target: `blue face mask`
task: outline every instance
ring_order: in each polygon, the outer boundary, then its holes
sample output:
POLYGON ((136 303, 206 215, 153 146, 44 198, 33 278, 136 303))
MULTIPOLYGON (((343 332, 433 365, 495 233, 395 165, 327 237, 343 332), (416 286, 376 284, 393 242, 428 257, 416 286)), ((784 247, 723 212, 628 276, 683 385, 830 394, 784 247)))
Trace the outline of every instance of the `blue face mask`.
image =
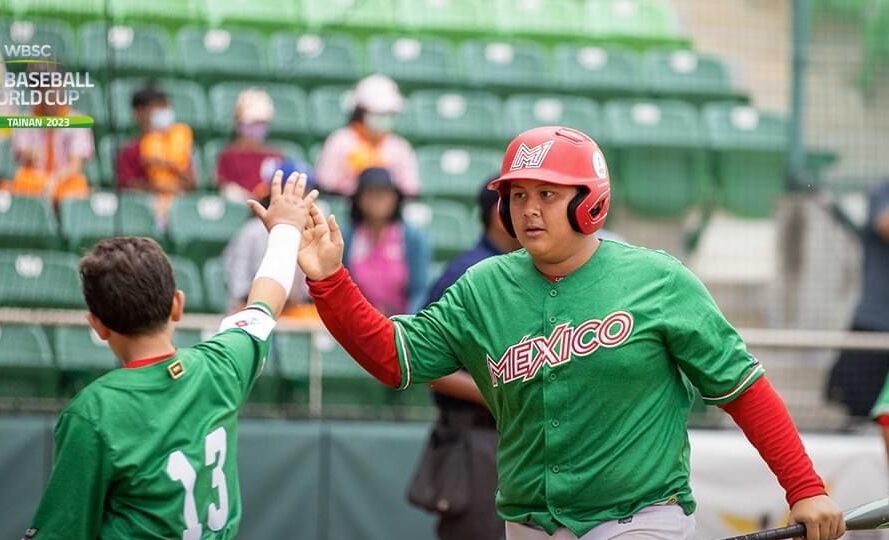
POLYGON ((238 125, 238 134, 243 137, 258 141, 265 141, 268 131, 268 124, 263 122, 254 122, 252 123, 242 123, 238 125))
POLYGON ((171 107, 166 107, 153 110, 150 115, 149 121, 151 129, 161 131, 168 129, 175 121, 175 114, 171 107))

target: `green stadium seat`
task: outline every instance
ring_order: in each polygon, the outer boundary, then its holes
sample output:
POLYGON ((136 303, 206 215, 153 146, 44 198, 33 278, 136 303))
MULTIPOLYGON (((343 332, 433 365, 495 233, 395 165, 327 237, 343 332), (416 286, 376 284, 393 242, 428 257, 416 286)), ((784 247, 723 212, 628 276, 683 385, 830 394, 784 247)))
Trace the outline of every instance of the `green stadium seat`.
POLYGON ((62 370, 61 377, 62 394, 66 396, 73 396, 91 382, 103 374, 120 366, 120 362, 109 347, 89 326, 58 326, 53 329, 53 346, 55 353, 56 364, 62 370))
POLYGON ((283 380, 283 394, 281 398, 283 403, 292 404, 307 404, 309 400, 310 372, 310 363, 312 351, 311 334, 306 332, 284 332, 280 331, 275 333, 273 342, 274 352, 272 356, 275 360, 277 365, 277 372, 283 380))
POLYGON ((641 47, 662 44, 684 44, 688 41, 681 33, 677 14, 670 0, 586 0, 582 18, 586 35, 607 42, 622 42, 641 47))
POLYGON ((474 35, 488 34, 492 32, 495 13, 493 2, 480 2, 476 0, 397 0, 399 22, 398 26, 411 31, 430 34, 435 33, 441 33, 455 35, 476 34, 474 35))
POLYGON ((86 161, 83 165, 83 171, 92 190, 101 189, 102 185, 103 177, 100 160, 97 153, 93 158, 86 161))
POLYGON ((696 109, 689 103, 665 100, 653 102, 628 100, 618 100, 607 103, 604 110, 611 143, 618 147, 616 168, 612 159, 612 167, 620 172, 615 182, 616 199, 642 215, 652 217, 674 217, 682 215, 701 201, 708 183, 706 155, 702 147, 704 142, 696 109))
POLYGON ((581 46, 570 44, 561 44, 555 47, 555 76, 558 86, 567 90, 575 91, 600 97, 624 97, 628 94, 636 94, 642 91, 641 62, 639 54, 630 49, 616 46, 601 47, 593 46, 581 46))
POLYGON ((209 260, 204 264, 203 271, 203 281, 205 288, 205 306, 209 312, 218 313, 225 313, 227 310, 227 306, 229 298, 226 273, 223 260, 220 256, 209 260))
POLYGON ((134 73, 144 74, 149 73, 162 74, 174 71, 174 65, 170 35, 164 27, 148 24, 111 24, 102 20, 82 25, 79 30, 80 54, 80 64, 92 70, 91 72, 100 75, 112 67, 116 74, 127 73, 134 73))
POLYGON ((720 205, 738 216, 752 218, 764 218, 773 216, 779 199, 784 190, 787 152, 787 120, 779 115, 763 113, 750 107, 729 103, 713 103, 705 106, 703 110, 704 129, 711 148, 715 151, 717 194, 720 205))
POLYGON ((59 17, 69 21, 76 21, 102 18, 104 11, 104 0, 15 0, 11 2, 13 13, 17 16, 59 17))
POLYGON ((423 195, 434 198, 450 198, 473 204, 484 180, 498 173, 502 158, 502 152, 490 149, 456 146, 432 145, 418 148, 417 152, 423 195))
POLYGON ((188 76, 207 77, 215 76, 252 78, 263 77, 267 70, 265 43, 260 33, 252 30, 207 29, 194 27, 187 27, 180 30, 175 37, 182 69, 188 76))
MULTIPOLYGON (((160 79, 156 81, 156 86, 165 92, 170 97, 177 121, 185 122, 197 131, 205 130, 208 126, 208 107, 206 97, 202 88, 198 83, 192 81, 176 79, 160 79)), ((114 121, 116 130, 131 130, 135 124, 132 111, 131 102, 133 94, 148 83, 146 79, 134 78, 117 79, 112 82, 110 95, 115 113, 114 121)))
POLYGON ((0 248, 35 248, 52 249, 60 246, 56 221, 50 204, 42 198, 34 197, 16 197, 5 191, 0 191, 0 248))
POLYGON ((160 24, 169 28, 174 28, 191 23, 197 24, 202 23, 204 2, 200 0, 155 0, 151 2, 136 2, 132 0, 109 0, 109 15, 114 22, 132 22, 136 21, 160 24))
POLYGON ((325 137, 335 130, 346 125, 348 118, 352 111, 352 97, 353 87, 343 86, 322 86, 309 93, 308 102, 313 133, 320 137, 325 137))
POLYGON ((474 245, 477 241, 481 232, 481 225, 478 218, 464 205, 457 202, 445 200, 431 200, 427 203, 409 203, 404 210, 404 217, 406 221, 426 231, 430 239, 433 250, 433 259, 438 260, 448 260, 474 245))
POLYGON ((377 30, 389 30, 397 26, 394 14, 397 0, 302 0, 303 14, 306 26, 312 29, 347 28, 353 31, 363 32, 377 30))
POLYGON ((204 290, 198 266, 192 260, 179 256, 174 255, 169 257, 172 265, 176 287, 184 292, 186 298, 185 307, 185 312, 198 313, 206 312, 204 290))
POLYGON ((239 93, 248 88, 259 88, 267 92, 274 102, 275 112, 270 128, 273 133, 289 135, 295 135, 309 132, 309 120, 307 112, 305 92, 300 88, 289 84, 267 83, 253 85, 245 83, 233 82, 225 82, 214 85, 209 92, 209 99, 213 112, 213 116, 217 132, 229 134, 234 130, 234 114, 235 106, 239 93))
POLYGON ((0 396, 17 398, 28 397, 54 397, 58 390, 58 373, 53 362, 53 356, 48 338, 42 328, 36 325, 4 324, 0 327, 0 396))
POLYGON ((95 87, 81 90, 79 98, 73 107, 77 113, 87 115, 94 119, 94 127, 92 128, 94 132, 107 130, 109 126, 107 122, 108 113, 107 109, 108 105, 102 86, 98 81, 93 81, 95 87))
POLYGON ((168 233, 172 246, 176 253, 198 261, 203 261, 219 255, 227 243, 239 229, 248 217, 249 211, 246 206, 226 200, 219 196, 191 194, 178 197, 174 202, 169 212, 168 233))
POLYGON ((68 249, 75 252, 84 251, 101 239, 116 236, 143 236, 159 238, 151 199, 147 194, 137 193, 126 193, 118 197, 115 193, 105 192, 95 192, 87 199, 65 199, 60 203, 59 212, 62 233, 68 249))
POLYGON ((533 36, 537 39, 558 38, 563 39, 568 36, 582 34, 581 20, 578 16, 578 5, 576 0, 495 0, 497 27, 501 34, 533 36))
POLYGON ((325 408, 329 406, 357 406, 380 405, 385 404, 387 400, 387 388, 381 384, 365 371, 359 365, 347 352, 326 333, 322 332, 314 335, 313 344, 319 353, 322 377, 322 402, 325 408))
POLYGON ((600 142, 606 138, 607 133, 604 128, 598 104, 591 100, 579 97, 554 95, 538 95, 524 94, 510 96, 504 103, 504 112, 509 132, 517 134, 530 128, 547 125, 560 125, 574 128, 583 131, 600 142))
POLYGON ((280 32, 272 35, 269 42, 270 54, 270 66, 273 74, 280 78, 290 78, 304 84, 312 81, 331 82, 351 82, 358 79, 362 72, 359 43, 349 34, 329 33, 325 34, 280 32))
POLYGON ((7 137, 8 138, 0 138, 0 179, 10 179, 14 176, 16 169, 16 163, 14 158, 12 149, 11 138, 7 137))
POLYGON ((495 95, 485 92, 447 92, 432 90, 421 90, 411 94, 407 110, 410 120, 405 126, 408 135, 420 139, 432 141, 456 141, 477 142, 487 145, 498 144, 504 136, 499 130, 503 120, 500 101, 495 95))
POLYGON ((457 75, 457 67, 453 48, 446 40, 436 38, 394 37, 376 36, 370 39, 367 46, 369 71, 386 74, 401 83, 414 84, 432 83, 438 85, 452 85, 457 75))
POLYGON ((116 186, 116 167, 118 150, 122 147, 125 142, 124 138, 111 135, 106 135, 99 140, 97 156, 99 167, 99 173, 98 184, 94 183, 90 177, 91 183, 102 188, 112 188, 116 186))
POLYGON ((737 94, 733 87, 730 73, 727 65, 716 56, 699 54, 688 50, 651 50, 646 53, 644 61, 644 76, 648 92, 658 95, 676 95, 687 100, 701 101, 734 98, 737 94))
POLYGON ((213 0, 208 6, 205 15, 210 27, 214 28, 222 26, 242 26, 267 30, 282 28, 291 28, 299 22, 299 10, 298 3, 293 0, 265 0, 245 6, 243 0, 213 0))
POLYGON ((549 72, 549 67, 552 63, 549 59, 546 51, 541 45, 530 42, 470 40, 463 43, 460 48, 460 54, 466 78, 471 84, 483 87, 534 88, 548 87, 552 85, 553 79, 549 72))
POLYGON ((78 265, 78 257, 72 254, 48 251, 36 251, 4 250, 0 253, 0 305, 22 307, 65 308, 82 309, 85 305, 81 294, 78 265))
MULTIPOLYGON (((71 25, 64 20, 52 19, 30 19, 6 20, 0 20, 0 41, 8 46, 37 44, 50 46, 53 59, 61 62, 69 69, 76 59, 75 37, 71 25)), ((21 59, 32 60, 34 58, 9 54, 4 50, 5 60, 21 59)))

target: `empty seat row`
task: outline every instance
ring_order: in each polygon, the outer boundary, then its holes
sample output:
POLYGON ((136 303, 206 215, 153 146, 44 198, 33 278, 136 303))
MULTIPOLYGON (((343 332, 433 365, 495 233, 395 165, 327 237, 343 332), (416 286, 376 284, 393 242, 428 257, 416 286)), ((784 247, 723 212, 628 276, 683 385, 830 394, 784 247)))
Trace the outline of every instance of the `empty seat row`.
POLYGON ((240 0, 156 0, 152 2, 129 0, 18 0, 9 3, 5 10, 19 16, 61 16, 73 20, 106 19, 118 22, 146 21, 169 27, 191 24, 208 25, 239 25, 266 29, 311 28, 340 28, 356 32, 377 31, 407 31, 427 34, 440 33, 448 35, 528 35, 541 38, 564 38, 569 36, 640 43, 684 42, 677 16, 670 0, 497 0, 486 2, 467 0, 266 0, 246 8, 240 0))
MULTIPOLYGON (((78 267, 79 257, 73 253, 39 250, 1 249, 0 257, 0 305, 12 307, 79 309, 86 308, 81 293, 78 267)), ((224 272, 219 259, 213 259, 204 264, 202 271, 194 261, 174 254, 170 258, 177 285, 186 295, 186 312, 223 312, 227 301, 224 272)))
POLYGON ((206 82, 223 79, 278 79, 312 85, 322 82, 353 81, 368 72, 386 73, 407 86, 457 86, 511 89, 540 88, 566 89, 573 92, 607 93, 620 92, 726 97, 737 96, 729 69, 719 57, 694 53, 685 49, 651 49, 643 54, 622 46, 588 46, 566 43, 556 45, 552 50, 532 41, 465 40, 456 47, 448 39, 407 36, 373 36, 364 44, 348 34, 277 32, 267 39, 257 30, 185 27, 172 39, 163 27, 147 25, 110 25, 101 21, 81 26, 77 41, 62 21, 0 21, 0 35, 14 43, 48 43, 63 62, 88 70, 95 79, 130 74, 170 76, 177 73, 206 82))
MULTIPOLYGON (((0 324, 0 398, 31 398, 69 397, 100 375, 120 365, 107 343, 88 327, 63 325, 43 327, 35 324, 0 324)), ((365 404, 372 405, 421 405, 429 401, 424 391, 405 394, 394 393, 371 378, 324 331, 314 334, 277 331, 272 340, 272 351, 251 396, 253 402, 304 403, 308 401, 308 384, 311 368, 312 355, 317 355, 317 365, 320 372, 325 405, 365 404)), ((190 347, 212 336, 216 329, 176 329, 172 341, 178 347, 190 347)))

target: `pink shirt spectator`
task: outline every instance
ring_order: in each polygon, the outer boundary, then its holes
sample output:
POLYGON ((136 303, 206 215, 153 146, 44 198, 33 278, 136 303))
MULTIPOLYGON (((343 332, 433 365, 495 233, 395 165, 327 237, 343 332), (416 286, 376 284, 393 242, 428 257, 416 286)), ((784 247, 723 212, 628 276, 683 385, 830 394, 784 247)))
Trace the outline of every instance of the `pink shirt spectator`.
POLYGON ((354 230, 349 258, 349 268, 355 282, 371 304, 388 316, 408 312, 408 292, 409 270, 405 251, 404 232, 400 223, 393 223, 385 228, 375 244, 367 227, 359 226, 354 230))
POLYGON ((41 129, 35 128, 17 128, 12 130, 12 144, 15 152, 28 153, 36 156, 36 167, 41 170, 56 171, 66 167, 72 158, 78 158, 85 161, 93 157, 94 151, 92 132, 90 128, 41 129), (52 138, 52 163, 46 162, 50 157, 47 151, 49 138, 52 138))
POLYGON ((316 172, 320 186, 326 190, 349 196, 354 193, 357 183, 357 175, 366 168, 375 166, 387 168, 390 172, 394 183, 407 196, 416 196, 419 191, 419 176, 417 160, 411 145, 403 138, 394 134, 387 134, 378 145, 372 146, 351 127, 344 127, 335 131, 326 139, 316 165, 316 172))

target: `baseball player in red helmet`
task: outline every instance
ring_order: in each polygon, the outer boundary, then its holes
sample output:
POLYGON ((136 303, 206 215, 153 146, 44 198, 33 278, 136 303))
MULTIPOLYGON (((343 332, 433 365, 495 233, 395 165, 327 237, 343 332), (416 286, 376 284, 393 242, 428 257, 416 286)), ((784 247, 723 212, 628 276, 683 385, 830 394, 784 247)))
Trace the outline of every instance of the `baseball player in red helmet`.
POLYGON ((462 368, 470 372, 496 420, 499 433, 497 508, 506 523, 506 540, 649 538, 693 539, 695 502, 689 485, 689 444, 686 425, 696 387, 707 403, 719 406, 730 414, 762 456, 785 490, 793 521, 807 524, 807 540, 831 540, 844 534, 843 516, 814 470, 788 412, 734 328, 725 319, 700 281, 677 260, 666 253, 597 238, 596 232, 606 221, 611 194, 607 161, 595 142, 582 132, 562 127, 539 127, 518 135, 507 148, 499 176, 489 187, 498 191, 500 217, 524 248, 474 265, 435 302, 414 316, 383 317, 363 297, 341 264, 343 241, 335 218, 312 209, 314 227, 305 228, 298 261, 309 280, 310 290, 324 324, 360 365, 382 382, 396 389, 434 380, 462 368))

